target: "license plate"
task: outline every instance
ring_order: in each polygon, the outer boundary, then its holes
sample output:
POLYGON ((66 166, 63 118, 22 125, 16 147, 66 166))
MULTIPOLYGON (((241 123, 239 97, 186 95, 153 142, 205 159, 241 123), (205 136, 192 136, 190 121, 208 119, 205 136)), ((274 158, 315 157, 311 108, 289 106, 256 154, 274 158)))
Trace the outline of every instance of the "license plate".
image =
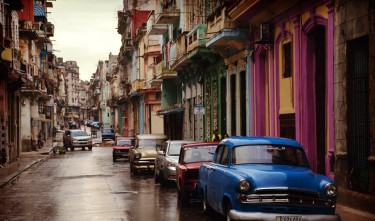
POLYGON ((275 217, 278 218, 275 220, 280 221, 301 221, 302 219, 302 217, 300 216, 279 216, 275 217))

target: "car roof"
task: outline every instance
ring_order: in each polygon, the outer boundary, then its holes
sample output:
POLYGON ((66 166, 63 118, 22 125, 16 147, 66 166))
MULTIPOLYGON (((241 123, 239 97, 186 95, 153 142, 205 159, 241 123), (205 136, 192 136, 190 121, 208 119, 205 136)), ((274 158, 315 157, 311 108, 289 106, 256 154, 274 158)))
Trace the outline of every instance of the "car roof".
POLYGON ((137 139, 167 139, 167 136, 163 134, 139 134, 141 135, 137 135, 137 139))
POLYGON ((182 148, 189 148, 193 147, 208 146, 217 145, 220 143, 218 142, 194 142, 196 143, 191 143, 183 145, 182 148))
POLYGON ((78 129, 71 129, 68 131, 82 131, 84 130, 78 129))
POLYGON ((221 141, 220 144, 225 144, 229 147, 232 148, 237 146, 248 145, 279 145, 292 146, 297 148, 304 149, 303 148, 300 143, 299 144, 296 140, 285 138, 277 137, 257 136, 234 136, 232 137, 226 138, 221 141))
POLYGON ((133 140, 136 138, 132 137, 116 137, 116 140, 133 140))
POLYGON ((186 140, 169 140, 166 142, 175 143, 179 143, 177 144, 181 143, 186 144, 196 142, 198 141, 186 140))

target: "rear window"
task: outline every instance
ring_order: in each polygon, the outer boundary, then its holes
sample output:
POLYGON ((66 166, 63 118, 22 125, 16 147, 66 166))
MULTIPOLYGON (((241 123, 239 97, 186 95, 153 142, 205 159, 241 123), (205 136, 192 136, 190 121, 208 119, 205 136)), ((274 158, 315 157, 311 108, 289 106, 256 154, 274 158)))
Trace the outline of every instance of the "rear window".
POLYGON ((103 129, 103 132, 106 133, 114 133, 114 130, 112 129, 103 129))
POLYGON ((88 134, 84 131, 71 131, 71 136, 74 136, 72 137, 77 136, 88 136, 88 134))
POLYGON ((117 146, 132 146, 134 145, 134 141, 132 140, 117 140, 116 143, 117 146))
POLYGON ((217 146, 215 145, 206 145, 208 146, 203 146, 193 147, 185 149, 183 158, 183 162, 185 163, 204 162, 212 161, 213 157, 213 153, 215 152, 217 146))

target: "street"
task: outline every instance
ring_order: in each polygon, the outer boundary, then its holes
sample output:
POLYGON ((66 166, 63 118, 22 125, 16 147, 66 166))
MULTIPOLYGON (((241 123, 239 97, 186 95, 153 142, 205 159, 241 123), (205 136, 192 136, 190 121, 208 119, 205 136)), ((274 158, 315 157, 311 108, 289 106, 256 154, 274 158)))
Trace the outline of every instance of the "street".
POLYGON ((74 151, 69 151, 65 154, 59 154, 51 155, 47 161, 34 166, 22 174, 16 181, 1 189, 0 202, 0 220, 138 220, 142 221, 151 220, 218 220, 217 214, 208 216, 203 214, 201 204, 194 201, 189 208, 182 208, 178 206, 177 194, 174 184, 164 188, 154 182, 153 174, 147 174, 135 176, 130 175, 129 165, 127 159, 112 163, 112 147, 94 147, 92 151, 78 149, 74 151))

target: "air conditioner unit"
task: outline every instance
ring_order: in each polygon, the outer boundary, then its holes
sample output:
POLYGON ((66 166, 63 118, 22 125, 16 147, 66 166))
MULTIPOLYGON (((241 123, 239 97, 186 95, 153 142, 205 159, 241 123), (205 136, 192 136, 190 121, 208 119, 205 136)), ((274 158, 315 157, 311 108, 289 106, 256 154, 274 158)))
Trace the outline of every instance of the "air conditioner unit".
POLYGON ((255 39, 254 43, 259 44, 268 44, 272 43, 272 27, 270 23, 262 23, 258 25, 256 29, 255 27, 254 39, 255 39))

